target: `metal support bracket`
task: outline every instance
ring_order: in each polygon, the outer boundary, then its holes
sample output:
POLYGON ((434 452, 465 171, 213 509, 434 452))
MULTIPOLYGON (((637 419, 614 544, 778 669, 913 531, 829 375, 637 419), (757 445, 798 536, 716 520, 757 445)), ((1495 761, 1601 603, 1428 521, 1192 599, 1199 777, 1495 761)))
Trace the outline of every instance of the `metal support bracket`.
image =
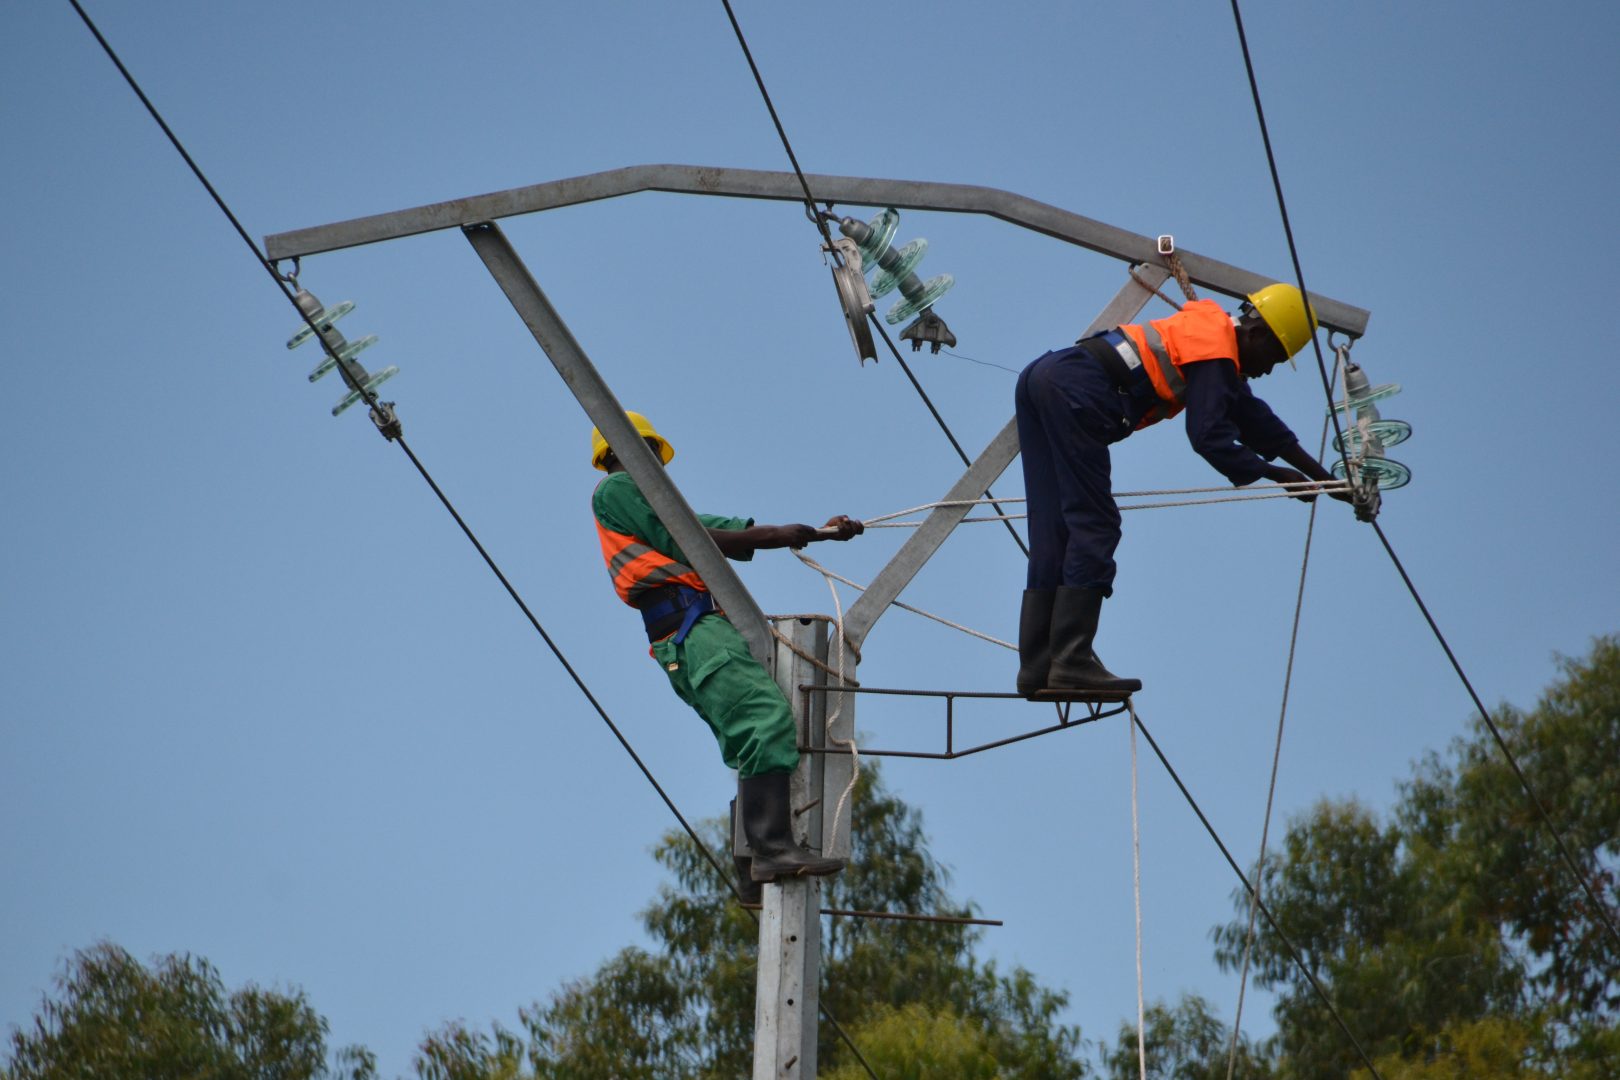
POLYGON ((651 506, 746 641, 753 656, 770 671, 774 650, 763 613, 656 457, 635 430, 619 402, 497 225, 490 221, 465 226, 462 231, 592 421, 602 433, 651 506))

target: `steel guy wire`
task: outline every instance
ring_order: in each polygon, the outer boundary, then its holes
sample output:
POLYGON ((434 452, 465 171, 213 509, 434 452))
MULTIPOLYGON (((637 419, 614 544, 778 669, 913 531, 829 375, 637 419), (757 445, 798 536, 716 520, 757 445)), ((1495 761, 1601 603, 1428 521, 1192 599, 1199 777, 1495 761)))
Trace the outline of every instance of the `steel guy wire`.
MULTIPOLYGON (((1592 904, 1594 911, 1616 943, 1620 945, 1620 931, 1606 902, 1602 900, 1576 862, 1542 801, 1532 788, 1430 613, 1381 527, 1373 520, 1373 528, 1409 591, 1530 801, 1534 806, 1570 872, 1576 877, 1592 904)), ((1231 0, 1231 6, 1291 258, 1301 293, 1305 293, 1304 279, 1260 98, 1257 82, 1237 0, 1231 0)), ((1329 406, 1330 415, 1348 475, 1349 465, 1347 442, 1343 439, 1321 348, 1313 333, 1312 342, 1329 406)))
POLYGON ((1294 962, 1316 993, 1375 1080, 1382 1080, 1382 1076, 1345 1021, 1324 988, 1307 965, 1299 952, 1241 869, 1135 710, 1134 703, 1127 699, 1132 722, 1140 730, 1191 808, 1223 856, 1294 962))
MULTIPOLYGON (((721 866, 621 732, 497 566, 400 434, 389 440, 397 442, 517 604, 604 721, 721 880, 726 883, 740 903, 742 897, 730 875, 721 866)), ((293 306, 298 308, 286 283, 266 258, 139 85, 78 0, 68 0, 123 77, 230 223, 293 306)), ((819 1010, 871 1078, 880 1080, 844 1028, 822 1003, 819 1010)), ((299 309, 307 326, 332 358, 337 359, 312 321, 299 309)), ((362 396, 373 410, 379 400, 375 392, 363 391, 362 396)), ((757 914, 748 913, 757 922, 757 914)))

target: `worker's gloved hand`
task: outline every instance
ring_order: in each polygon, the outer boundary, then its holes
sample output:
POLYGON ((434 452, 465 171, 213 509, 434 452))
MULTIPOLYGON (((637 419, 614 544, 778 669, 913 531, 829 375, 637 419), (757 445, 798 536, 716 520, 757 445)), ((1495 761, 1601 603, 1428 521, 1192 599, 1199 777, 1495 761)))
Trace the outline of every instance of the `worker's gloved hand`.
POLYGON ((774 546, 797 549, 802 548, 815 540, 817 531, 815 527, 804 524, 787 524, 773 527, 776 533, 774 546))
MULTIPOLYGON (((1266 479, 1282 484, 1299 483, 1310 483, 1309 478, 1295 469, 1274 465, 1268 467, 1265 475, 1266 479)), ((1314 501, 1318 493, 1315 489, 1304 488, 1294 490, 1290 497, 1309 503, 1314 501)))
POLYGON ((847 541, 864 532, 864 524, 845 515, 838 515, 829 519, 823 529, 819 530, 819 539, 841 541, 847 541))

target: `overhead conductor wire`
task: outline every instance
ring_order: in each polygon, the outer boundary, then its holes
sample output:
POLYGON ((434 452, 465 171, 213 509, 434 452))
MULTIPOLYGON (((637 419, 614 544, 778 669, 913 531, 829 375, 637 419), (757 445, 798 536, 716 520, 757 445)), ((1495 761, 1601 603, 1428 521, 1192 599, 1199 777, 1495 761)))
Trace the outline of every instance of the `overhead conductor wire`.
MULTIPOLYGON (((1313 500, 1310 507, 1281 696, 1281 702, 1254 882, 1254 896, 1258 898, 1263 880, 1271 822, 1300 623, 1317 513, 1317 503, 1313 500)), ((1233 1080, 1257 917, 1256 905, 1251 901, 1248 912, 1238 994, 1229 1049, 1227 1080, 1233 1080)), ((1328 422, 1324 419, 1317 457, 1325 455, 1328 422)))
MULTIPOLYGON (((541 624, 401 435, 390 441, 396 441, 531 624, 667 806, 724 880, 731 876, 723 870, 649 769, 541 624)), ((261 252, 235 215, 192 158, 77 0, 68 0, 178 152, 253 253, 256 261, 267 270, 290 302, 293 297, 287 284, 261 252)), ((308 318, 303 318, 331 355, 331 350, 308 318)), ((366 391, 367 404, 377 405, 377 394, 366 391)))
POLYGON ((1135 710, 1134 704, 1127 701, 1133 724, 1139 729, 1232 870, 1238 877, 1251 901, 1264 916, 1294 962, 1310 983, 1316 993, 1374 1078, 1381 1080, 1381 1075, 1344 1020, 1329 996, 1271 912, 1241 869, 1135 710))
MULTIPOLYGON (((1553 841, 1565 865, 1584 890, 1594 911, 1616 943, 1620 945, 1620 931, 1609 908, 1575 860, 1543 802, 1533 789, 1504 738, 1481 700, 1381 527, 1373 520, 1373 528, 1405 585, 1497 745, 1553 841)), ((1298 287, 1303 295, 1307 295, 1301 266, 1286 206, 1279 174, 1261 103, 1257 82, 1237 0, 1230 1, 1251 91, 1298 287)), ((1338 441, 1348 475, 1349 465, 1346 442, 1339 427, 1337 412, 1332 410, 1333 395, 1320 345, 1313 334, 1312 342, 1338 441)))
MULTIPOLYGON (((740 903, 741 895, 727 873, 593 694, 409 446, 402 434, 395 433, 388 437, 399 445, 570 677, 610 730, 721 880, 726 882, 740 903)), ((338 358, 311 319, 298 308, 291 289, 250 235, 184 146, 78 0, 68 1, 181 157, 261 265, 334 361, 338 358)), ((879 1080, 852 1040, 823 1004, 820 1010, 873 1080, 879 1080)), ((376 411, 379 401, 376 392, 359 388, 366 404, 376 411)), ((751 910, 748 915, 757 921, 758 916, 751 910)))
MULTIPOLYGON (((722 0, 726 13, 755 80, 758 89, 804 194, 807 215, 819 230, 834 259, 839 258, 832 246, 832 238, 823 215, 817 211, 813 195, 742 30, 729 0, 722 0)), ((970 459, 874 314, 870 321, 883 337, 891 352, 965 465, 972 465, 970 459)), ((1009 522, 1007 529, 1024 554, 1028 555, 1027 546, 1009 522)))

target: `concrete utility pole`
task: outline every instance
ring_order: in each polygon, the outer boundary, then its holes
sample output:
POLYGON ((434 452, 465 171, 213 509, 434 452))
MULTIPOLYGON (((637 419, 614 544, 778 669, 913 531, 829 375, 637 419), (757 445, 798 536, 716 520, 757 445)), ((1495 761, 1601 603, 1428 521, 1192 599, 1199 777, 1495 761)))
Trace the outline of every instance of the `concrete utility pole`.
MULTIPOLYGON (((821 879, 810 877, 765 885, 759 935, 753 1080, 799 1080, 816 1077, 819 1000, 821 879)), ((801 692, 806 685, 854 685, 856 658, 847 652, 842 662, 843 682, 805 658, 809 656, 833 671, 841 670, 836 639, 829 645, 829 621, 820 618, 794 617, 774 621, 778 631, 792 643, 792 648, 778 640, 775 669, 776 680, 793 707, 801 744, 816 749, 853 738, 855 695, 801 692), (834 722, 828 731, 828 701, 833 700, 834 722)), ((849 858, 851 809, 846 803, 835 830, 830 823, 854 770, 849 755, 805 753, 791 783, 795 838, 828 856, 849 858)), ((739 836, 737 854, 747 854, 739 836)))

